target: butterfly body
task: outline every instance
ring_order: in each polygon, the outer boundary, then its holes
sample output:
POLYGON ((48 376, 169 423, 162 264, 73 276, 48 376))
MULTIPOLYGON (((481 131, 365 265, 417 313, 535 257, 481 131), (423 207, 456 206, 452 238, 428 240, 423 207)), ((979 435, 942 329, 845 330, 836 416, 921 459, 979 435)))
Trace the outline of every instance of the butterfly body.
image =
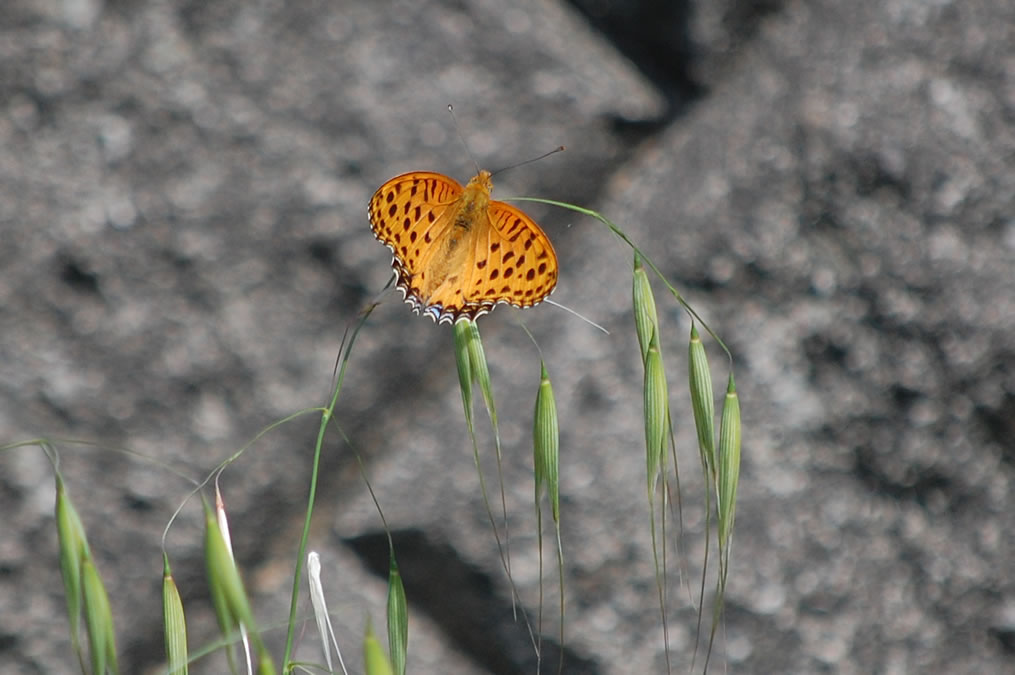
POLYGON ((434 172, 411 172, 393 178, 380 187, 371 199, 368 212, 374 235, 392 250, 397 286, 413 309, 441 323, 475 318, 492 310, 496 304, 505 303, 524 308, 540 303, 555 287, 558 274, 557 259, 549 239, 534 221, 511 205, 491 199, 492 181, 489 171, 480 171, 464 188, 452 178, 434 172))

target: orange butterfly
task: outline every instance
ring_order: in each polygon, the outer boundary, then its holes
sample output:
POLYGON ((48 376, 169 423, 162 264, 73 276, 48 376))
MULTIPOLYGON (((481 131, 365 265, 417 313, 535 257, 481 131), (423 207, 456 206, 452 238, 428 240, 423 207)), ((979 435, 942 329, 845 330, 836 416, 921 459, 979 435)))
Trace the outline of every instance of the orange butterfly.
POLYGON ((452 178, 433 172, 410 172, 391 179, 380 187, 370 201, 368 212, 374 236, 391 249, 397 286, 416 313, 422 313, 439 323, 473 319, 492 310, 497 303, 507 303, 523 309, 543 301, 554 290, 558 277, 558 264, 551 242, 539 226, 519 209, 503 202, 491 200, 491 173, 482 169, 464 188, 452 178))

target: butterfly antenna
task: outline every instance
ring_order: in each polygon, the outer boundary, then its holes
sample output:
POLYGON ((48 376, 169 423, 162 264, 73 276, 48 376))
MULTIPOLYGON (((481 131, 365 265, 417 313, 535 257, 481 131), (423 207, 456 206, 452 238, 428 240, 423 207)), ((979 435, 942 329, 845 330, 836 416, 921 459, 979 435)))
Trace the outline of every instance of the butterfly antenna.
POLYGON ((481 171, 478 163, 472 154, 469 147, 462 134, 460 126, 454 113, 453 106, 452 104, 448 104, 448 110, 452 117, 456 133, 470 159, 473 163, 476 169, 477 174, 481 171))
POLYGON ((543 159, 552 155, 566 150, 565 146, 562 145, 538 157, 526 160, 491 172, 491 176, 495 175, 502 172, 542 160, 543 159))
POLYGON ((607 335, 610 334, 608 330, 574 310, 564 305, 558 303, 548 298, 543 301, 571 314, 607 335))

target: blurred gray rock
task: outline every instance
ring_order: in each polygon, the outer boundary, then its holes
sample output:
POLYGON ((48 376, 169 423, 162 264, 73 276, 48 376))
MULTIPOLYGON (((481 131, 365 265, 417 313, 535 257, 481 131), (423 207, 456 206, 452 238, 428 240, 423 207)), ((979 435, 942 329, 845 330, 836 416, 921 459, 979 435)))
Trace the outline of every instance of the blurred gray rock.
MULTIPOLYGON (((569 151, 496 177, 496 196, 535 195, 595 207, 626 229, 732 348, 744 419, 743 468, 726 620, 711 666, 743 673, 1015 673, 1015 520, 1011 482, 1015 466, 1015 11, 1007 2, 699 3, 659 9, 656 3, 523 3, 15 2, 0 17, 0 443, 50 436, 113 602, 123 672, 161 673, 161 533, 197 481, 279 418, 326 403, 342 334, 368 303, 383 300, 358 338, 335 417, 361 454, 393 534, 411 605, 411 673, 535 673, 528 633, 517 621, 465 432, 450 329, 413 316, 394 293, 378 295, 390 275, 389 254, 368 231, 365 203, 379 184, 401 171, 429 168, 466 180, 475 170, 444 107, 452 102, 468 148, 484 168, 504 167, 564 144, 569 151), (639 21, 648 27, 640 50, 630 47, 639 21)), ((554 239, 563 271, 554 299, 610 329, 608 337, 547 303, 533 310, 498 309, 480 321, 499 405, 512 570, 521 608, 535 621, 539 595, 529 439, 540 357, 517 323, 523 320, 540 344, 560 406, 567 673, 665 673, 644 483, 640 368, 630 314, 630 253, 597 223, 568 212, 525 205, 554 239)), ((16 448, 0 457, 0 503, 7 525, 0 537, 0 659, 5 673, 75 673, 56 557, 52 469, 37 448, 16 448)), ((256 440, 222 475, 236 553, 271 645, 279 656, 319 416, 312 411, 256 440)), ((348 659, 356 672, 366 616, 383 625, 387 542, 348 445, 329 434, 312 536, 348 659)), ((687 584, 697 585, 705 542, 701 483, 684 385, 687 321, 658 286, 680 461, 687 584)), ((193 648, 216 634, 203 579, 200 504, 190 500, 165 542, 191 623, 193 648)), ((688 671, 694 650, 695 616, 671 558, 670 649, 675 672, 688 671)), ((544 543, 544 673, 555 668, 558 645, 554 549, 544 543)), ((496 518, 500 499, 486 417, 479 411, 482 462, 496 518)), ((720 351, 709 345, 718 392, 726 380, 720 351)), ((299 657, 321 659, 308 627, 299 657)), ((222 658, 196 663, 194 672, 223 673, 222 658)))

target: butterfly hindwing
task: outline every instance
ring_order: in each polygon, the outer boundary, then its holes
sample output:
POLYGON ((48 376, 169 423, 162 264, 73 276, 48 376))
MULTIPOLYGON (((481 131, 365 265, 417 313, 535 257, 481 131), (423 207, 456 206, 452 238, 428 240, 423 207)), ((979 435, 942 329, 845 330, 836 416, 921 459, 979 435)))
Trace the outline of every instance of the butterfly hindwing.
POLYGON ((540 227, 524 213, 512 205, 492 200, 489 210, 489 217, 491 224, 491 264, 494 269, 490 272, 491 286, 495 289, 498 301, 525 308, 534 305, 546 298, 556 285, 558 273, 557 259, 551 243, 540 227))

